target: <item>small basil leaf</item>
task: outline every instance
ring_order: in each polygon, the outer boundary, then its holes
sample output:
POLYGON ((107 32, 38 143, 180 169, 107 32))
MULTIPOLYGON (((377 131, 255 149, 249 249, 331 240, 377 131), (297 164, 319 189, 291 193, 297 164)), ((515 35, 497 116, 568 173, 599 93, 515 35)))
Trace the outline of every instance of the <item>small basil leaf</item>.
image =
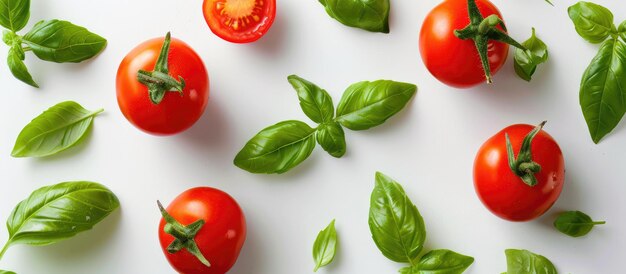
POLYGON ((52 155, 76 145, 85 136, 92 124, 94 117, 103 111, 102 109, 91 111, 85 109, 77 103, 72 101, 67 101, 58 104, 50 108, 34 119, 21 131, 17 139, 11 155, 14 157, 42 157, 52 155))
POLYGON ((575 26, 577 33, 586 40, 592 43, 602 43, 615 29, 613 22, 614 17, 610 10, 602 6, 588 2, 581 1, 576 4, 568 8, 568 13, 575 26))
POLYGON ((14 272, 10 271, 0 270, 0 274, 17 274, 14 272))
POLYGON ((319 2, 324 6, 328 15, 346 26, 360 28, 368 31, 375 32, 389 33, 389 26, 388 21, 390 6, 389 0, 320 0, 319 2))
POLYGON ((18 204, 9 217, 7 223, 9 234, 9 245, 17 244, 40 245, 52 244, 71 237, 79 233, 90 229, 119 207, 119 202, 116 196, 107 188, 97 183, 87 182, 67 182, 41 188, 33 192, 29 197, 18 204))
POLYGON ((108 42, 105 39, 96 34, 90 32, 84 27, 78 26, 66 21, 56 20, 42 21, 38 23, 23 37, 23 41, 30 47, 35 55, 42 60, 60 63, 70 62, 77 63, 92 58, 103 50, 108 42))
POLYGON ((19 80, 29 85, 34 87, 39 88, 38 84, 34 81, 27 68, 23 61, 25 57, 24 53, 21 47, 17 46, 17 47, 13 46, 9 51, 7 59, 7 63, 12 74, 19 80))
POLYGON ((536 254, 526 250, 507 249, 505 252, 507 260, 507 270, 506 274, 557 274, 557 271, 553 264, 549 260, 543 256, 536 254))
POLYGON ((596 144, 616 127, 626 112, 626 87, 623 83, 623 79, 626 79, 626 44, 619 39, 609 39, 602 44, 599 51, 583 75, 579 95, 581 108, 593 140, 596 144))
POLYGON ((352 85, 345 91, 341 100, 337 108, 337 115, 336 120, 342 125, 352 130, 365 130, 379 125, 403 109, 417 91, 417 86, 407 83, 396 82, 387 80, 380 80, 372 82, 364 81, 352 85))
POLYGON ((335 122, 321 124, 318 128, 316 135, 317 141, 322 147, 327 152, 334 157, 339 158, 346 154, 346 145, 345 134, 343 128, 339 124, 335 122))
POLYGON ((305 123, 298 121, 284 121, 264 129, 255 136, 243 147, 234 160, 234 164, 240 168, 253 173, 284 173, 296 166, 309 157, 315 146, 315 129, 311 128, 305 123))
POLYGON ((580 211, 571 211, 560 214, 554 223, 555 228, 564 234, 573 237, 579 237, 587 235, 592 229, 596 225, 601 225, 606 223, 603 221, 593 221, 590 216, 580 211))
POLYGON ((523 79, 527 81, 531 81, 532 76, 535 72, 538 65, 547 61, 548 59, 548 52, 546 44, 543 41, 536 37, 534 28, 532 28, 532 37, 521 44, 528 50, 524 50, 517 48, 515 52, 514 65, 515 70, 518 76, 523 79))
POLYGON ((317 272, 318 269, 331 263, 335 256, 337 248, 338 243, 337 238, 337 234, 335 228, 335 220, 333 220, 326 228, 319 233, 314 243, 313 250, 313 257, 316 265, 313 272, 317 272))
POLYGON ((30 16, 30 0, 0 0, 0 25, 14 32, 16 32, 24 28, 28 21, 30 16))
POLYGON ((384 256, 393 261, 404 263, 414 263, 423 247, 426 235, 425 227, 423 219, 418 210, 405 193, 401 185, 391 179, 378 171, 376 175, 376 184, 371 196, 369 216, 369 225, 373 240, 384 256))
POLYGON ((427 253, 421 258, 418 264, 417 271, 412 273, 423 274, 437 273, 440 274, 461 274, 474 262, 474 258, 467 256, 448 250, 443 249, 441 250, 434 250, 427 253))
POLYGON ((320 123, 332 121, 334 113, 334 108, 332 99, 327 92, 316 85, 296 75, 292 75, 287 78, 289 82, 297 92, 302 110, 311 120, 317 123, 320 123))

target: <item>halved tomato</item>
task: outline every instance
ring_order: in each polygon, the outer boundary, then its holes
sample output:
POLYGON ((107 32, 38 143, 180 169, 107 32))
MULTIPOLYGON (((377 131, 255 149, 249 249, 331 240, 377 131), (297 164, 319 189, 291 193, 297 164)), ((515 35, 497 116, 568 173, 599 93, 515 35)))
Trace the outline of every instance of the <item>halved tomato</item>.
POLYGON ((247 43, 256 41, 264 35, 270 28, 274 21, 276 14, 276 0, 204 0, 203 11, 205 19, 211 30, 218 36, 227 41, 235 43, 247 43))

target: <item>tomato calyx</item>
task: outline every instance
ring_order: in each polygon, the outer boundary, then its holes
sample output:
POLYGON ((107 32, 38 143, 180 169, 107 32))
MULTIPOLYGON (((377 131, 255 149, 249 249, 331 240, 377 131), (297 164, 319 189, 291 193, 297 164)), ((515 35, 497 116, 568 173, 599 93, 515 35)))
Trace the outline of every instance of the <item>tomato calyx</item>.
POLYGON ((488 57, 488 42, 491 40, 499 41, 513 46, 526 51, 526 48, 507 34, 505 25, 501 18, 494 14, 484 18, 480 12, 476 4, 475 0, 468 0, 468 10, 470 22, 465 28, 454 31, 454 35, 458 38, 464 40, 470 39, 474 41, 475 45, 480 57, 487 83, 493 83, 492 78, 490 65, 488 57), (504 31, 497 28, 499 25, 504 31))
POLYGON ((150 100, 154 104, 158 104, 164 99, 166 92, 177 92, 183 97, 183 90, 185 87, 185 80, 180 75, 178 81, 173 77, 169 75, 168 62, 168 58, 171 39, 171 35, 169 31, 165 37, 165 39, 155 66, 154 71, 149 72, 144 70, 139 70, 137 76, 137 80, 148 88, 150 100))
POLYGON ((547 122, 546 120, 532 130, 524 139, 516 160, 514 153, 508 134, 505 134, 509 166, 516 175, 521 178, 524 183, 531 187, 537 185, 537 180, 534 174, 541 171, 541 166, 532 160, 531 145, 534 138, 542 129, 547 122))
POLYGON ((168 234, 172 235, 175 239, 167 248, 168 253, 173 254, 185 249, 208 267, 212 267, 210 263, 204 256, 199 249, 194 239, 196 235, 205 224, 205 220, 200 219, 186 226, 181 224, 165 210, 160 201, 157 201, 158 206, 165 221, 164 231, 168 234))

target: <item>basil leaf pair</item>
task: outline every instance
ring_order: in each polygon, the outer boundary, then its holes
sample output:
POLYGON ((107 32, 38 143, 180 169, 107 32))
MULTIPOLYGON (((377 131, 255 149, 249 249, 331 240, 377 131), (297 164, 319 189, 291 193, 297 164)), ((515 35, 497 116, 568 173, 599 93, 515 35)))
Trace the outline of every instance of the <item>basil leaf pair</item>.
POLYGON ((586 235, 592 230, 594 226, 598 225, 602 225, 606 223, 605 221, 593 221, 590 216, 580 211, 569 211, 561 214, 557 218, 554 223, 555 228, 564 234, 573 237, 581 237, 586 235))
POLYGON ((337 234, 335 227, 335 220, 333 220, 326 228, 319 233, 314 243, 313 250, 313 256, 316 266, 315 264, 314 272, 317 272, 318 269, 331 263, 335 257, 338 245, 337 234))
MULTIPOLYGON (((592 43, 602 43, 597 54, 593 59, 583 75, 580 87, 580 104, 592 139, 596 144, 616 127, 626 112, 626 88, 621 82, 626 76, 626 41, 624 40, 625 28, 620 26, 619 31, 613 23, 613 15, 608 9, 596 4, 582 1, 568 8, 569 16, 572 20, 579 35, 586 40, 592 43)), ((625 21, 622 26, 626 25, 625 21)))
POLYGON ((527 250, 507 249, 505 252, 507 260, 507 272, 502 274, 557 274, 557 270, 550 260, 541 255, 535 254, 527 250))
POLYGON ((378 171, 376 175, 376 184, 371 196, 369 216, 369 225, 373 240, 384 256, 395 262, 411 264, 410 266, 401 269, 399 273, 410 274, 442 273, 457 274, 463 273, 473 262, 474 258, 446 250, 434 250, 427 253, 420 258, 419 255, 423 248, 426 236, 424 221, 417 208, 408 197, 400 184, 378 171))
POLYGON ((369 31, 374 32, 389 33, 389 27, 388 20, 390 8, 390 0, 318 0, 324 7, 329 16, 334 19, 347 26, 359 28, 369 31))
POLYGON ((404 108, 417 91, 417 87, 412 84, 384 80, 359 82, 348 87, 338 105, 336 113, 330 95, 324 90, 312 83, 293 74, 287 78, 296 91, 303 111, 310 119, 319 124, 315 129, 303 122, 292 120, 281 122, 262 130, 249 141, 241 150, 234 159, 234 163, 237 167, 253 173, 283 173, 290 170, 308 158, 316 146, 316 142, 331 155, 338 158, 343 156, 346 151, 345 135, 343 127, 353 130, 364 130, 380 125, 404 108))
POLYGON ((531 81, 532 77, 535 72, 538 65, 547 61, 548 59, 548 52, 546 44, 536 36, 534 27, 532 30, 532 34, 530 38, 521 44, 527 49, 524 50, 517 48, 515 52, 514 61, 514 68, 517 75, 521 78, 527 81, 531 81))

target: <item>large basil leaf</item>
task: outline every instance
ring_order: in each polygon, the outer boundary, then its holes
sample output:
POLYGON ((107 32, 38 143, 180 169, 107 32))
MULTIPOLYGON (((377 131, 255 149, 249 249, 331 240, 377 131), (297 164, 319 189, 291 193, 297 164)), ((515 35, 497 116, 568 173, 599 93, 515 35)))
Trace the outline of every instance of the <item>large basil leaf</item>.
POLYGON ((92 33, 85 28, 66 21, 56 20, 42 21, 36 24, 23 38, 23 42, 29 46, 37 57, 43 60, 60 63, 69 62, 77 63, 92 58, 103 50, 108 42, 97 34, 92 33))
POLYGON ((332 121, 334 113, 334 108, 332 99, 327 92, 316 85, 296 75, 292 75, 287 78, 289 82, 297 92, 299 99, 301 108, 308 117, 316 123, 320 123, 332 121))
POLYGON ((79 233, 90 229, 119 207, 119 202, 116 196, 107 188, 97 183, 87 182, 67 182, 41 188, 33 192, 29 197, 18 204, 9 217, 7 223, 9 234, 9 245, 17 244, 44 245, 52 244, 73 236, 79 233))
POLYGON ((309 157, 315 146, 315 129, 311 128, 305 123, 298 121, 284 121, 264 129, 255 136, 243 147, 234 160, 234 164, 240 168, 253 173, 284 173, 296 166, 309 157))
POLYGON ((25 55, 20 45, 14 46, 10 48, 7 59, 7 63, 12 74, 19 80, 31 86, 38 88, 38 84, 34 81, 26 66, 23 61, 25 59, 25 55))
POLYGON ((461 274, 474 262, 474 258, 467 256, 448 250, 442 249, 444 250, 434 250, 427 253, 419 260, 417 267, 413 267, 412 272, 407 272, 413 274, 461 274))
POLYGON ((548 52, 546 44, 536 36, 535 32, 535 28, 532 28, 532 34, 530 38, 521 44, 527 49, 524 50, 517 48, 515 52, 514 63, 514 68, 518 76, 523 79, 527 81, 531 81, 532 77, 535 72, 538 65, 547 61, 548 59, 548 52))
POLYGON ((613 22, 614 17, 610 10, 602 6, 588 2, 581 1, 576 4, 568 8, 568 13, 575 26, 575 28, 579 35, 586 40, 592 43, 601 43, 612 33, 616 32, 613 22))
POLYGON ((328 123, 321 124, 318 128, 316 135, 317 141, 322 147, 326 151, 332 156, 339 158, 346 154, 346 145, 345 134, 343 128, 337 122, 332 122, 328 123))
POLYGON ((385 175, 378 172, 376 175, 376 185, 371 195, 370 209, 369 214, 369 225, 373 240, 384 256, 393 261, 413 264, 416 260, 423 247, 426 235, 425 227, 423 219, 418 210, 405 193, 401 185, 385 175))
POLYGON ((0 270, 0 274, 17 274, 14 272, 10 271, 0 270))
POLYGON ((30 16, 30 0, 0 0, 0 25, 14 32, 16 32, 24 28, 28 21, 30 16))
POLYGON ((507 260, 507 270, 506 274, 557 274, 557 271, 555 267, 548 259, 543 256, 536 254, 526 250, 507 249, 505 252, 507 260))
POLYGON ((90 111, 85 109, 77 103, 72 101, 67 101, 58 104, 50 108, 34 119, 21 131, 17 139, 11 155, 14 157, 42 157, 52 155, 69 148, 81 141, 88 131, 92 124, 93 118, 103 110, 90 111))
POLYGON ((355 27, 374 32, 389 33, 389 26, 388 21, 390 6, 389 0, 318 0, 324 7, 329 16, 335 19, 346 26, 355 27))
POLYGON ((593 221, 590 216, 580 211, 571 211, 560 214, 554 223, 555 228, 564 234, 573 237, 581 237, 586 235, 592 230, 595 225, 602 225, 606 223, 603 221, 593 221))
POLYGON ((337 239, 337 234, 335 228, 335 220, 333 220, 326 228, 319 233, 314 243, 313 250, 313 256, 316 266, 315 264, 314 272, 317 272, 318 269, 331 263, 335 256, 337 249, 338 242, 337 239))
POLYGON ((352 130, 365 130, 379 125, 403 109, 417 91, 417 86, 407 83, 396 82, 387 80, 380 80, 372 82, 364 81, 352 85, 345 91, 341 100, 337 108, 337 115, 336 120, 342 125, 352 130))
POLYGON ((599 51, 583 75, 580 90, 580 104, 592 138, 596 144, 616 127, 626 112, 626 86, 623 82, 626 77, 626 44, 619 39, 609 39, 603 43, 599 51))

